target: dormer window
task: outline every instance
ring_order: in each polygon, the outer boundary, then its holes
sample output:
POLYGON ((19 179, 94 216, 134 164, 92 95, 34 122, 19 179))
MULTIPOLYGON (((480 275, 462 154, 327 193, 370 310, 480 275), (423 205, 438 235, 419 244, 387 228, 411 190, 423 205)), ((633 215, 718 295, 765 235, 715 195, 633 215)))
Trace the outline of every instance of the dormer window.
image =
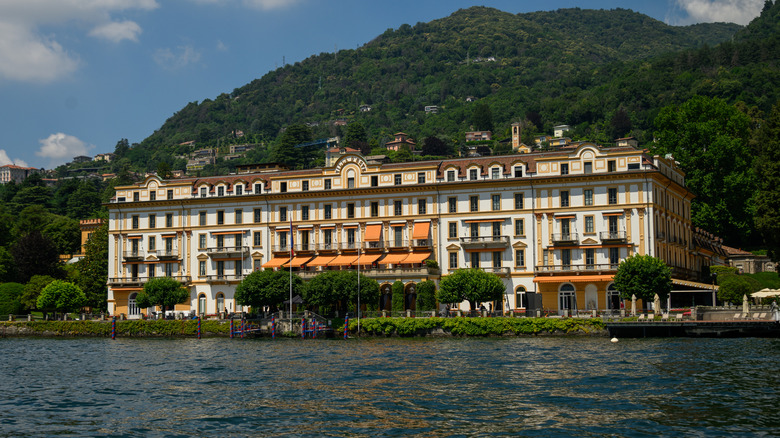
POLYGON ((518 178, 523 176, 523 170, 522 166, 515 166, 513 170, 514 170, 514 177, 518 178))
POLYGON ((225 189, 224 186, 218 186, 217 191, 217 195, 221 197, 222 196, 224 196, 225 189))
POLYGON ((478 169, 472 168, 474 169, 469 169, 469 179, 472 180, 477 180, 478 176, 478 169))
POLYGON ((239 184, 235 186, 235 195, 243 195, 243 185, 239 184))
POLYGON ((204 199, 207 195, 207 188, 205 187, 201 187, 200 190, 200 197, 204 197, 204 199))
POLYGON ((450 170, 448 171, 447 172, 447 182, 454 182, 455 180, 455 172, 454 170, 450 170))
POLYGON ((491 178, 494 179, 499 179, 500 175, 500 168, 498 167, 495 167, 491 168, 491 178))

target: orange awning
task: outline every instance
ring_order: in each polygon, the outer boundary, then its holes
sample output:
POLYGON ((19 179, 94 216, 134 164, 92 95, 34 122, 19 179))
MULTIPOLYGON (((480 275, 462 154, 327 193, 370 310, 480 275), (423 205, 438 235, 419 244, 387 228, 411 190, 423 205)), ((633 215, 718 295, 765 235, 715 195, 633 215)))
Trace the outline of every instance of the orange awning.
POLYGON ((366 255, 361 255, 359 259, 360 260, 356 260, 356 263, 358 263, 362 266, 370 265, 371 264, 375 261, 380 258, 382 254, 368 254, 366 255))
POLYGON ((127 236, 127 239, 133 240, 136 239, 141 239, 144 237, 140 235, 135 235, 133 236, 127 236))
POLYGON ((376 224, 374 225, 367 225, 366 227, 364 241, 370 242, 379 241, 381 233, 382 225, 380 224, 376 224))
POLYGON ((573 214, 564 214, 562 215, 554 215, 555 219, 575 219, 577 215, 573 214))
POLYGON ((292 260, 292 261, 285 264, 284 266, 289 267, 299 267, 312 259, 312 257, 310 256, 295 256, 292 260))
POLYGON ((537 283, 560 283, 567 282, 578 283, 591 282, 610 281, 613 279, 613 275, 581 275, 577 276, 553 276, 535 277, 533 281, 537 283))
POLYGON ((409 254, 407 251, 403 253, 387 254, 383 259, 379 261, 379 264, 397 264, 404 260, 409 254))
POLYGON ((493 219, 481 219, 465 220, 464 223, 477 223, 496 222, 502 222, 506 220, 505 218, 495 218, 493 219))
POLYGON ((274 258, 262 265, 263 268, 273 268, 280 267, 285 263, 290 261, 289 257, 277 257, 275 258, 274 258))
POLYGON ((602 216, 623 216, 624 214, 624 212, 606 212, 602 213, 602 216))
POLYGON ((351 255, 339 255, 327 265, 332 266, 347 266, 353 264, 357 260, 357 256, 351 255))
POLYGON ((430 230, 430 222, 419 222, 414 224, 413 237, 411 238, 415 239, 428 239, 429 234, 430 230))
POLYGON ((225 231, 211 232, 212 235, 227 235, 242 234, 245 232, 242 230, 239 230, 235 231, 225 231))
POLYGON ((316 266, 325 266, 329 264, 329 263, 337 257, 333 256, 319 256, 314 258, 314 259, 307 263, 307 266, 311 267, 316 266))
POLYGON ((431 252, 427 252, 421 253, 417 252, 413 252, 406 257, 401 263, 406 264, 420 263, 427 259, 431 256, 431 252))

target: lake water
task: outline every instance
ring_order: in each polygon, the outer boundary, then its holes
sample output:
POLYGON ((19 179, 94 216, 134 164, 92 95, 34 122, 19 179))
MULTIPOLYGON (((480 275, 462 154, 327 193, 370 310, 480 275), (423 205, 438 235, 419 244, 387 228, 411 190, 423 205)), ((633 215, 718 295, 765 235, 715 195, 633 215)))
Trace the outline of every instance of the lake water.
POLYGON ((538 337, 533 338, 286 340, 172 339, 0 339, 0 436, 412 436, 739 436, 780 434, 778 365, 780 361, 780 339, 626 339, 614 344, 607 338, 538 337))

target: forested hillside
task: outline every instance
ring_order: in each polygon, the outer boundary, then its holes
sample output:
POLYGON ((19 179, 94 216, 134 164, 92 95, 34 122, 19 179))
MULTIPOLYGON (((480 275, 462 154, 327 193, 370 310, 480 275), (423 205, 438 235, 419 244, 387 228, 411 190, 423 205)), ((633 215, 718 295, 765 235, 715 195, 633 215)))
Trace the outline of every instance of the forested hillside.
MULTIPOLYGON (((468 128, 474 102, 466 102, 468 96, 489 103, 497 127, 504 128, 530 111, 538 112, 544 125, 535 127, 541 130, 560 122, 574 125, 599 123, 611 117, 618 107, 605 106, 603 101, 574 102, 577 95, 633 70, 632 64, 664 54, 729 40, 740 27, 732 24, 706 24, 684 27, 673 27, 629 10, 600 11, 573 9, 515 15, 484 7, 477 7, 457 11, 447 18, 386 31, 359 49, 320 54, 269 73, 247 85, 212 99, 189 103, 142 143, 133 161, 155 162, 150 157, 162 148, 168 151, 176 144, 195 139, 200 146, 213 145, 237 130, 271 142, 287 124, 308 122, 316 125, 314 136, 329 136, 335 131, 329 123, 337 118, 358 119, 368 129, 368 137, 380 141, 400 129, 418 138, 434 135, 453 139, 468 128), (425 114, 425 105, 439 105, 439 115, 425 114), (359 113, 361 103, 373 106, 371 112, 359 113)), ((637 119, 637 126, 646 130, 646 124, 637 119)))

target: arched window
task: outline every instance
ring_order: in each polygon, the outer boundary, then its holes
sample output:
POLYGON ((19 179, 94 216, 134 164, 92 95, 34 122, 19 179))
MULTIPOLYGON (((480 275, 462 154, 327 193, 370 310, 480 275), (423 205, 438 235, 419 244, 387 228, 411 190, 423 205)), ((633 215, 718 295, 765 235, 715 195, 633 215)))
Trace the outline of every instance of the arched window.
POLYGON ((518 286, 515 291, 516 296, 515 307, 518 308, 527 308, 528 306, 526 292, 526 288, 523 286, 518 286))
POLYGON ((559 297, 559 310, 562 314, 562 312, 568 310, 576 310, 576 299, 575 290, 574 286, 570 283, 565 283, 560 286, 558 295, 559 297))
POLYGON ((206 298, 205 294, 200 294, 198 298, 198 314, 205 314, 206 312, 206 298))
POLYGON ((136 315, 140 315, 140 310, 137 305, 136 302, 137 293, 133 293, 129 296, 128 301, 128 316, 136 315))
POLYGON ((217 296, 217 312, 220 313, 225 311, 224 293, 218 293, 217 296))

